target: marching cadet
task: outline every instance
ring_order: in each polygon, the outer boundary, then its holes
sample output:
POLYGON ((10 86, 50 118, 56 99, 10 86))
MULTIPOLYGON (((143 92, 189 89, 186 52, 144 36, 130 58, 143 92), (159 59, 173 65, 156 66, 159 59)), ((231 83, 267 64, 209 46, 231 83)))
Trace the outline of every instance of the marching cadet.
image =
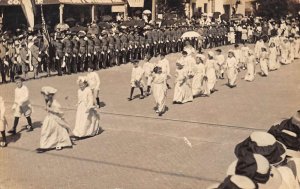
POLYGON ((0 38, 0 70, 2 81, 2 83, 6 83, 6 78, 8 67, 8 65, 3 62, 5 62, 6 50, 7 52, 5 41, 0 38))
POLYGON ((176 31, 176 35, 177 41, 176 42, 177 44, 176 45, 177 49, 176 50, 177 52, 181 52, 183 49, 183 43, 181 37, 183 33, 182 34, 181 28, 178 27, 176 31))
POLYGON ((108 43, 107 35, 108 35, 106 31, 104 31, 106 30, 102 31, 101 36, 102 34, 101 40, 102 48, 101 53, 102 57, 101 55, 102 59, 101 57, 102 63, 102 68, 105 69, 106 69, 108 62, 108 47, 109 41, 108 43))
POLYGON ((139 66, 139 61, 137 60, 132 60, 133 67, 131 77, 131 86, 130 97, 128 98, 128 102, 129 101, 133 100, 132 96, 135 88, 139 88, 141 93, 140 97, 138 98, 143 99, 144 97, 143 91, 144 83, 142 79, 144 74, 144 70, 139 66))
POLYGON ((127 59, 128 61, 127 57, 128 43, 128 39, 126 35, 121 32, 120 35, 121 35, 120 39, 121 43, 121 61, 123 64, 127 63, 127 59))
POLYGON ((27 74, 29 70, 28 60, 29 56, 28 55, 28 51, 26 45, 26 44, 24 41, 21 45, 20 52, 19 51, 20 57, 20 61, 22 68, 22 72, 24 80, 28 79, 27 78, 27 74))
POLYGON ((146 40, 144 35, 142 35, 141 34, 139 43, 140 53, 140 58, 141 60, 145 59, 146 53, 145 44, 146 46, 146 40))
POLYGON ((152 37, 153 47, 153 51, 152 49, 153 53, 153 56, 156 57, 158 56, 158 52, 159 46, 158 47, 159 43, 158 45, 159 39, 159 35, 156 27, 152 32, 152 37))
POLYGON ((166 53, 166 45, 167 39, 164 33, 165 32, 165 28, 158 28, 157 32, 158 34, 158 52, 159 54, 164 53, 166 53))
POLYGON ((170 41, 171 45, 170 44, 171 48, 171 53, 175 53, 176 52, 176 48, 177 34, 175 26, 174 29, 171 25, 170 35, 171 35, 170 41))
POLYGON ((7 42, 7 48, 5 61, 4 63, 9 66, 8 67, 10 79, 11 82, 14 82, 15 72, 14 60, 15 58, 14 56, 16 53, 15 49, 13 45, 13 39, 9 39, 7 42))
POLYGON ((71 38, 71 33, 68 31, 66 34, 66 36, 63 41, 64 47, 64 55, 66 66, 65 71, 69 76, 71 73, 71 66, 72 56, 73 46, 71 38))
POLYGON ((87 33, 87 67, 84 68, 86 68, 85 71, 88 70, 89 67, 94 67, 93 63, 94 57, 94 41, 93 41, 91 33, 87 33))
POLYGON ((118 67, 122 62, 121 61, 121 41, 119 33, 121 33, 117 30, 116 29, 114 38, 115 42, 115 62, 118 67))
MULTIPOLYGON (((58 76, 62 76, 62 70, 64 54, 63 52, 64 48, 63 39, 62 35, 59 32, 56 37, 57 40, 54 42, 55 52, 56 65, 57 65, 58 76)), ((31 53, 33 53, 32 51, 31 53)))
POLYGON ((133 53, 133 59, 139 59, 140 49, 141 51, 140 42, 140 36, 139 36, 137 28, 135 29, 134 38, 133 53))
POLYGON ((87 38, 84 36, 86 35, 84 31, 80 31, 78 34, 79 38, 79 52, 78 57, 79 55, 78 59, 79 67, 78 71, 81 72, 83 72, 85 68, 86 64, 87 54, 87 38))
POLYGON ((73 48, 72 53, 72 64, 71 62, 72 67, 72 71, 73 73, 77 73, 78 69, 80 72, 80 66, 79 68, 80 63, 78 62, 79 46, 79 39, 77 35, 74 35, 72 39, 73 48))
POLYGON ((115 63, 115 40, 113 35, 113 31, 110 31, 110 34, 108 36, 108 61, 110 67, 112 67, 115 63))
POLYGON ((99 70, 100 66, 101 56, 100 58, 101 54, 101 40, 94 34, 92 34, 92 38, 94 42, 94 61, 93 59, 94 64, 94 68, 95 70, 99 70))
POLYGON ((171 37, 171 33, 169 28, 167 27, 165 31, 164 32, 164 39, 162 39, 162 40, 164 44, 164 53, 165 51, 168 55, 171 51, 171 46, 170 42, 172 41, 171 37))
POLYGON ((208 30, 207 26, 204 26, 203 31, 204 40, 202 41, 204 42, 203 47, 205 49, 207 49, 209 43, 209 39, 208 30))
POLYGON ((149 31, 146 31, 144 35, 145 35, 146 45, 145 43, 145 48, 146 54, 151 56, 153 55, 151 51, 153 42, 152 43, 152 38, 151 33, 153 32, 149 31))

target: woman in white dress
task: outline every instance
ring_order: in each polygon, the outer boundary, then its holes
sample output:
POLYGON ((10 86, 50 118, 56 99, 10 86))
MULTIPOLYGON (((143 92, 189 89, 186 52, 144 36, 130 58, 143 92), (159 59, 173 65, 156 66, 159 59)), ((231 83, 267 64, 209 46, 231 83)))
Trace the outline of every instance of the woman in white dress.
POLYGON ((175 77, 176 77, 174 93, 173 104, 181 104, 194 101, 193 100, 193 96, 192 94, 191 83, 189 82, 190 80, 187 71, 181 63, 176 63, 177 68, 176 71, 175 77))
POLYGON ((201 54, 197 54, 199 55, 196 55, 196 64, 193 71, 194 75, 192 85, 192 91, 194 98, 204 93, 204 81, 203 81, 205 74, 205 65, 204 67, 205 56, 201 54))
POLYGON ((247 81, 251 82, 252 81, 255 79, 255 71, 256 61, 256 57, 254 56, 254 52, 251 50, 249 50, 248 53, 249 54, 247 62, 247 70, 244 80, 247 81))
POLYGON ((286 38, 284 38, 283 41, 280 46, 281 56, 281 58, 280 63, 286 65, 291 63, 290 58, 289 60, 289 56, 291 45, 288 39, 286 38))
POLYGON ((78 105, 77 109, 75 127, 73 131, 73 135, 74 140, 81 138, 91 137, 96 135, 100 133, 101 132, 100 121, 100 117, 96 110, 95 111, 95 106, 93 106, 93 96, 92 91, 88 86, 87 80, 86 77, 79 76, 78 81, 77 81, 79 85, 78 96, 78 105))
POLYGON ((166 85, 167 79, 167 75, 163 73, 162 72, 162 68, 160 67, 155 67, 154 69, 151 77, 153 78, 152 83, 153 96, 155 100, 156 104, 155 110, 156 108, 156 114, 157 112, 159 116, 163 116, 162 115, 165 111, 167 91, 167 87, 166 85))
POLYGON ((277 58, 278 54, 278 51, 275 45, 276 44, 272 42, 271 44, 270 42, 269 50, 270 54, 269 55, 269 60, 268 64, 269 66, 269 70, 272 71, 277 70, 280 66, 280 65, 277 58))
POLYGON ((38 153, 46 152, 46 151, 54 149, 59 150, 66 147, 72 147, 72 144, 71 140, 69 136, 69 127, 68 125, 63 118, 63 112, 61 111, 61 107, 59 103, 54 99, 54 95, 55 95, 57 91, 55 88, 51 87, 43 87, 41 91, 45 99, 47 115, 44 120, 43 123, 41 131, 40 146, 37 150, 38 153))
POLYGON ((236 59, 234 55, 235 54, 231 49, 228 53, 228 58, 226 60, 226 64, 225 62, 227 70, 228 84, 229 87, 232 88, 236 87, 236 83, 238 72, 238 64, 236 59))
POLYGON ((266 77, 268 76, 268 59, 269 55, 266 49, 266 48, 263 47, 262 50, 260 57, 260 64, 261 72, 261 76, 266 77))
POLYGON ((205 64, 205 69, 207 80, 207 85, 209 93, 208 95, 216 91, 215 86, 215 85, 217 81, 215 65, 216 65, 216 61, 214 59, 214 54, 211 50, 209 53, 208 51, 208 58, 205 64))

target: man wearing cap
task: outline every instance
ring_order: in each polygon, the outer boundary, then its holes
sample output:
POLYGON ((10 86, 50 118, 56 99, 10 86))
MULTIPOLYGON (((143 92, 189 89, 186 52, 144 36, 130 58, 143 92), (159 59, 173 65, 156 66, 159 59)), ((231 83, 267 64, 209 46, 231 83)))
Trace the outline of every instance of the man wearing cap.
POLYGON ((121 43, 121 61, 123 64, 127 63, 128 59, 127 58, 127 54, 128 50, 127 52, 128 46, 128 39, 126 35, 122 33, 120 33, 121 35, 120 39, 121 43))
POLYGON ((20 52, 19 51, 20 57, 20 62, 22 69, 23 78, 26 80, 29 67, 28 62, 29 64, 28 57, 29 59, 28 53, 27 46, 26 48, 26 44, 24 41, 21 45, 20 52))
POLYGON ((14 82, 15 72, 16 74, 15 68, 15 64, 14 64, 16 60, 15 57, 16 59, 15 54, 16 56, 16 50, 13 45, 14 42, 12 38, 10 38, 7 42, 7 46, 6 57, 4 63, 9 66, 8 67, 10 79, 11 82, 14 82))
POLYGON ((108 47, 109 43, 107 37, 107 33, 106 31, 102 31, 102 35, 101 39, 102 49, 101 54, 102 54, 101 58, 102 56, 101 60, 102 58, 102 68, 106 69, 105 68, 107 67, 108 61, 108 47))
POLYGON ((99 70, 100 66, 99 64, 100 64, 101 59, 100 55, 101 57, 101 40, 94 34, 92 34, 92 38, 94 43, 94 58, 93 62, 94 68, 95 70, 99 70))
POLYGON ((78 59, 79 67, 78 71, 81 72, 83 72, 86 67, 87 51, 87 37, 85 37, 85 33, 81 32, 83 33, 79 33, 79 52, 78 57, 79 55, 78 59))
POLYGON ((62 76, 62 70, 64 54, 63 50, 64 50, 63 38, 61 34, 59 32, 56 37, 56 41, 54 42, 55 52, 55 56, 56 64, 57 68, 58 76, 62 76))
POLYGON ((95 67, 93 63, 95 62, 93 62, 94 58, 94 41, 93 41, 91 33, 88 33, 87 36, 87 65, 88 67, 85 67, 85 71, 87 71, 89 67, 90 67, 94 68, 95 67))
POLYGON ((119 34, 121 33, 117 30, 116 29, 114 37, 115 43, 115 61, 116 65, 120 65, 121 63, 121 42, 120 36, 119 34))
POLYGON ((64 47, 64 55, 66 66, 66 70, 65 70, 68 75, 72 74, 71 73, 71 68, 72 70, 71 65, 72 58, 73 44, 71 38, 71 33, 69 32, 67 32, 67 36, 65 37, 63 41, 64 47))
POLYGON ((79 39, 77 35, 74 35, 71 41, 72 41, 73 47, 72 52, 72 56, 71 61, 72 71, 73 73, 77 73, 77 72, 79 68, 78 56, 79 50, 79 39))

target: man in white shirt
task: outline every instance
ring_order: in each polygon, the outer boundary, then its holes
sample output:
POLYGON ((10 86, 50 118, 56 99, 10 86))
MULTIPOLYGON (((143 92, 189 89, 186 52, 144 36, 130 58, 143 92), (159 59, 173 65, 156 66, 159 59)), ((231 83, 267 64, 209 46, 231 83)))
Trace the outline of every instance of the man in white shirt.
POLYGON ((33 131, 33 129, 31 117, 32 109, 29 99, 29 93, 28 88, 24 85, 23 84, 23 80, 21 77, 17 76, 15 78, 15 82, 17 86, 17 87, 15 90, 15 99, 14 104, 12 108, 14 111, 14 122, 12 130, 8 131, 8 133, 10 133, 14 135, 16 134, 16 130, 19 120, 19 119, 23 114, 26 118, 28 123, 27 128, 27 132, 33 131))
POLYGON ((97 105, 99 109, 100 107, 100 100, 99 96, 100 90, 100 82, 101 84, 99 76, 96 72, 94 72, 93 68, 89 68, 88 71, 87 77, 87 81, 89 85, 90 89, 91 88, 94 98, 94 105, 98 104, 97 105))

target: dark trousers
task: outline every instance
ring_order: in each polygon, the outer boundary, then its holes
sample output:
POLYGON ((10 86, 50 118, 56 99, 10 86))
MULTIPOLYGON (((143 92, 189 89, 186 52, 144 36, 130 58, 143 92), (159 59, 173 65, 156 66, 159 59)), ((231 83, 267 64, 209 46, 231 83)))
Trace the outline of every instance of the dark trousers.
POLYGON ((59 76, 62 76, 62 64, 63 58, 61 57, 58 59, 56 59, 57 71, 59 76))

